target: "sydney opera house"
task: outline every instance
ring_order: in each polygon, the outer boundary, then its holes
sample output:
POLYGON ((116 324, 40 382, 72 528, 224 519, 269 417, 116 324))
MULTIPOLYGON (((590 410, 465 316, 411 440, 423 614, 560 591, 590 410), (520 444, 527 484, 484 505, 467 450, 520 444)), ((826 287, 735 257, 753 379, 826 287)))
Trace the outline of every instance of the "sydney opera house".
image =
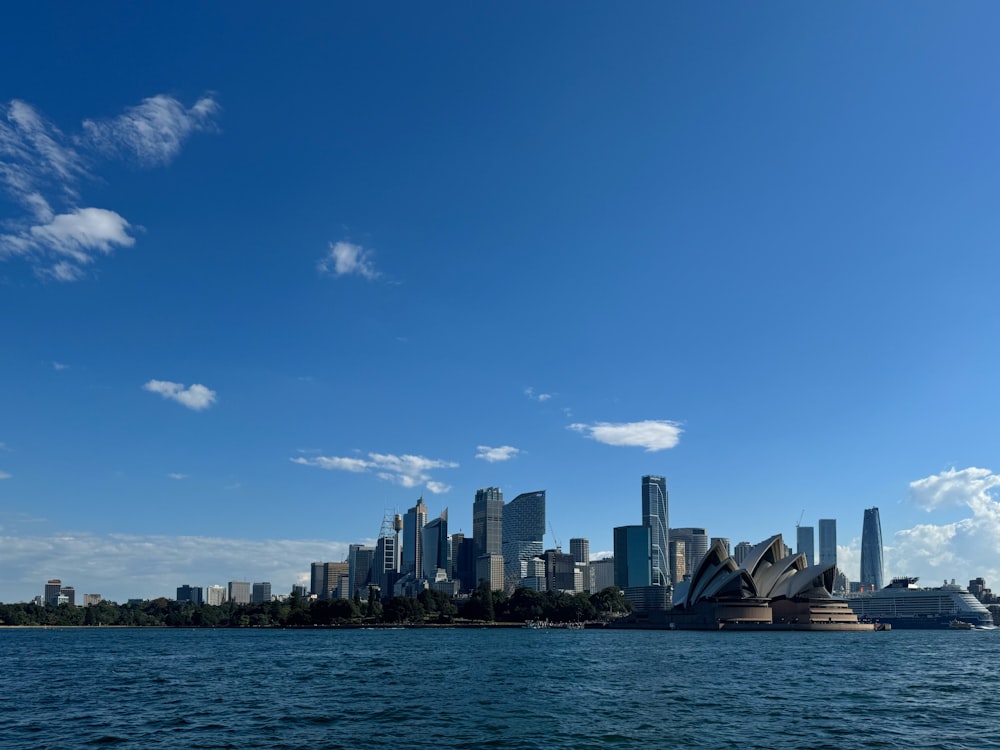
POLYGON ((844 600, 834 598, 832 592, 836 568, 830 564, 809 565, 804 554, 786 555, 786 548, 780 533, 756 545, 737 563, 728 553, 723 543, 715 543, 699 563, 690 579, 675 586, 672 609, 638 613, 629 618, 628 626, 637 627, 681 629, 800 630, 873 630, 873 625, 860 622, 844 600))

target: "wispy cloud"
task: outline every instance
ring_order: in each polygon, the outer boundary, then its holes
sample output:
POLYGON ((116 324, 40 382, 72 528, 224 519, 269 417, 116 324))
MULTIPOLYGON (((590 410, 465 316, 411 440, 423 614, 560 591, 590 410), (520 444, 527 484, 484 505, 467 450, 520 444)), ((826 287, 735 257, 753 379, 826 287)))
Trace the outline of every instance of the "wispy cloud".
POLYGON ((2 471, 0 471, 0 480, 3 480, 12 478, 12 475, 6 472, 2 471))
POLYGON ((549 400, 553 397, 553 394, 545 393, 536 393, 534 387, 528 387, 524 389, 524 395, 529 399, 543 403, 549 400))
POLYGON ((373 264, 371 251, 359 245, 344 241, 330 243, 327 254, 322 257, 316 266, 321 273, 337 276, 352 275, 358 275, 369 280, 377 279, 380 275, 373 264))
POLYGON ((427 458, 423 456, 406 454, 398 456, 391 454, 369 453, 366 458, 351 457, 321 456, 312 458, 300 457, 289 458, 294 463, 329 470, 338 470, 356 473, 374 473, 380 478, 408 488, 416 487, 422 485, 429 491, 435 494, 441 494, 450 490, 450 486, 433 480, 429 472, 439 469, 457 468, 458 464, 450 461, 427 458))
POLYGON ((594 440, 608 445, 645 448, 646 452, 655 452, 676 447, 683 431, 678 423, 665 420, 646 420, 637 422, 619 423, 598 422, 591 424, 578 423, 569 425, 568 429, 581 433, 594 440))
POLYGON ((97 593, 120 602, 133 598, 173 597, 177 586, 185 584, 204 586, 235 580, 271 581, 275 592, 288 593, 294 583, 309 583, 309 563, 316 560, 334 561, 346 559, 349 543, 324 540, 242 539, 201 536, 180 536, 73 533, 45 536, 0 536, 0 566, 4 571, 3 600, 28 599, 41 592, 41 585, 58 570, 65 584, 75 586, 78 592, 97 593))
POLYGON ((159 394, 165 398, 175 401, 192 410, 199 411, 206 409, 215 402, 218 393, 198 383, 185 388, 184 384, 169 381, 151 380, 143 385, 144 390, 159 394))
POLYGON ((70 365, 66 364, 54 361, 53 360, 52 365, 54 370, 58 371, 62 371, 68 369, 69 369, 70 365))
POLYGON ((22 209, 22 215, 6 223, 0 235, 0 260, 24 258, 40 277, 67 282, 82 279, 88 266, 119 248, 134 246, 134 227, 114 209, 80 206, 79 183, 93 179, 100 157, 122 157, 146 166, 165 164, 175 156, 190 133, 211 128, 220 108, 212 97, 204 97, 189 109, 171 97, 159 95, 129 109, 120 117, 105 121, 85 120, 80 134, 66 135, 26 102, 15 100, 0 106, 0 187, 22 209))
POLYGON ((167 474, 168 478, 176 480, 182 480, 188 478, 186 474, 173 472, 167 474))
POLYGON ((108 156, 134 160, 143 166, 157 166, 167 164, 177 156, 184 142, 194 132, 216 130, 216 118, 222 109, 211 96, 202 97, 189 109, 171 96, 157 95, 146 99, 138 105, 128 108, 121 116, 106 120, 84 120, 83 127, 86 141, 108 156))
POLYGON ((510 460, 516 456, 521 452, 518 448, 511 446, 490 447, 490 446, 481 445, 477 447, 476 458, 484 460, 491 463, 510 460))

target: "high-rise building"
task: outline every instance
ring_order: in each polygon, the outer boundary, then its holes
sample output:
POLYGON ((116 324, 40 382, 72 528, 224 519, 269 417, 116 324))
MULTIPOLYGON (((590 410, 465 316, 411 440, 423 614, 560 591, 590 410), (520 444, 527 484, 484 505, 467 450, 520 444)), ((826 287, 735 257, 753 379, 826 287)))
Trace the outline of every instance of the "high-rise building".
POLYGON ((831 564, 837 566, 837 540, 836 519, 820 519, 818 523, 819 555, 819 563, 825 565, 831 564))
POLYGON ((270 582, 254 582, 252 585, 251 599, 253 604, 259 604, 269 602, 271 601, 271 586, 270 582))
POLYGON ((212 585, 206 588, 206 603, 209 605, 218 606, 226 603, 227 599, 227 590, 225 587, 218 585, 212 585))
POLYGON ((652 475, 642 476, 642 524, 650 529, 651 543, 651 585, 666 586, 670 584, 671 578, 668 560, 668 544, 669 540, 668 521, 668 500, 665 477, 652 475))
POLYGON ((681 539, 677 539, 671 538, 668 544, 668 561, 670 568, 672 579, 672 583, 676 584, 682 581, 687 573, 686 562, 686 542, 681 539))
POLYGON ((504 560, 504 587, 509 593, 515 589, 522 575, 522 562, 541 555, 544 550, 546 492, 544 490, 520 494, 502 508, 502 522, 501 547, 504 560))
POLYGON ((349 547, 348 559, 349 567, 349 594, 352 599, 356 594, 364 600, 367 596, 368 586, 371 580, 376 548, 352 543, 349 547))
POLYGON ((75 591, 75 587, 69 586, 64 586, 60 589, 59 598, 59 602, 62 603, 64 602, 72 606, 75 606, 75 599, 76 595, 75 591))
POLYGON ((62 584, 60 579, 49 579, 44 588, 44 601, 46 605, 55 606, 59 603, 58 600, 61 593, 62 584))
POLYGON ((319 599, 350 598, 349 591, 349 561, 341 562, 313 562, 311 568, 311 575, 312 593, 319 599))
POLYGON ((614 585, 614 557, 591 561, 589 567, 591 583, 591 591, 596 593, 606 588, 614 585))
POLYGON ((813 526, 796 526, 796 553, 806 555, 807 565, 811 566, 815 564, 815 554, 814 543, 815 539, 813 526))
POLYGON ((439 580, 447 580, 449 567, 448 554, 448 512, 446 508, 438 518, 425 524, 421 533, 421 553, 422 569, 420 573, 420 577, 432 582, 439 580))
POLYGON ((102 600, 102 596, 99 594, 89 594, 85 593, 83 596, 83 606, 87 607, 92 606, 99 604, 102 600))
POLYGON ((860 581, 863 587, 878 590, 883 587, 883 559, 882 540, 879 511, 877 507, 864 510, 861 550, 860 581))
POLYGON ((387 514, 383 521, 382 528, 376 544, 371 580, 371 584, 379 587, 382 598, 388 598, 392 593, 393 588, 399 575, 399 533, 402 529, 403 524, 401 515, 396 514, 391 520, 387 514))
POLYGON ((742 564, 743 561, 747 554, 752 549, 754 545, 747 541, 740 541, 734 549, 733 558, 738 565, 742 564))
POLYGON ((411 573, 420 578, 423 570, 422 553, 422 532, 428 518, 428 511, 422 495, 414 507, 407 511, 403 518, 403 539, 401 565, 400 571, 404 574, 411 573))
POLYGON ((686 527, 669 530, 669 538, 683 540, 685 544, 685 561, 686 573, 690 575, 694 574, 698 565, 709 549, 709 539, 706 529, 702 527, 686 527))
POLYGON ((581 570, 583 578, 583 590, 589 592, 593 591, 589 567, 590 560, 589 539, 583 538, 570 538, 570 553, 573 557, 578 569, 581 570))
POLYGON ((228 600, 237 604, 247 604, 251 603, 251 583, 246 581, 230 581, 228 584, 228 600))
POLYGON ((711 537, 709 543, 709 548, 713 547, 718 543, 722 545, 727 555, 731 554, 731 547, 729 538, 721 537, 711 537))
POLYGON ((203 593, 203 589, 199 587, 187 585, 182 585, 176 589, 176 602, 189 602, 201 606, 204 602, 203 593))
POLYGON ((467 538, 462 534, 452 534, 453 579, 458 582, 460 591, 465 592, 471 591, 477 587, 477 573, 475 552, 472 538, 467 538))
POLYGON ((476 558, 476 574, 477 586, 484 581, 488 584, 491 590, 502 590, 504 585, 504 563, 502 555, 496 554, 482 555, 476 558))
POLYGON ((632 587, 651 586, 651 530, 647 525, 615 527, 613 531, 614 547, 614 584, 623 590, 632 587))
POLYGON ((502 555, 503 509, 504 505, 502 491, 498 488, 492 487, 477 490, 473 507, 473 540, 478 567, 478 559, 485 555, 502 555))
POLYGON ((576 566, 572 555, 556 549, 545 550, 542 557, 545 561, 546 583, 547 591, 561 591, 576 592, 576 566))

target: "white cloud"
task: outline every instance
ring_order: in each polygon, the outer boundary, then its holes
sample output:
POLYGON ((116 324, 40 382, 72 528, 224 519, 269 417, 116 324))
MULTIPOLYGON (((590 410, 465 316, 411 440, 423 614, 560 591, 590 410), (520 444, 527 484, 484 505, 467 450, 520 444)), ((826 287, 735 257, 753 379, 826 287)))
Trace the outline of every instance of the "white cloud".
POLYGON ((536 393, 534 387, 528 387, 524 389, 524 395, 528 398, 543 403, 551 399, 554 395, 547 393, 536 393))
POLYGON ((0 480, 3 480, 12 478, 12 475, 6 472, 2 471, 0 471, 0 480))
POLYGON ((584 434, 588 437, 602 443, 615 446, 644 447, 648 453, 673 448, 678 444, 680 435, 683 431, 678 423, 665 420, 647 420, 638 422, 624 423, 615 423, 599 422, 592 424, 570 424, 568 429, 584 434))
POLYGON ((520 449, 510 446, 492 447, 481 445, 477 447, 476 458, 484 460, 491 463, 506 461, 514 457, 520 453, 520 449))
POLYGON ((334 243, 330 243, 328 254, 321 258, 317 265, 318 270, 322 273, 338 276, 356 274, 372 281, 380 276, 371 261, 372 253, 361 246, 344 241, 334 243))
POLYGON ((145 99, 141 104, 128 108, 122 115, 110 120, 85 120, 83 124, 86 141, 106 155, 132 158, 142 165, 153 166, 167 164, 179 153, 184 142, 193 132, 215 130, 215 119, 222 107, 210 96, 204 96, 188 109, 172 96, 158 95, 145 99))
POLYGON ((951 469, 910 483, 911 498, 917 506, 929 512, 941 507, 958 507, 991 501, 990 492, 1000 484, 1000 476, 994 475, 990 470, 973 467, 960 470, 951 469))
POLYGON ((288 593, 294 583, 309 583, 310 562, 319 560, 333 561, 346 559, 349 543, 323 540, 267 540, 188 536, 64 533, 51 536, 0 536, 0 566, 4 571, 0 601, 26 600, 40 593, 46 579, 58 577, 81 593, 99 593, 106 598, 122 602, 130 598, 174 597, 176 588, 183 584, 202 586, 225 584, 230 580, 271 580, 274 593, 288 593))
POLYGON ((54 361, 53 360, 52 365, 54 370, 59 371, 69 369, 70 366, 66 364, 54 361))
POLYGON ((193 410, 198 411, 208 408, 216 401, 216 392, 200 384, 195 384, 186 388, 183 384, 167 381, 151 380, 143 385, 144 390, 157 393, 164 397, 175 401, 193 410))
POLYGON ((28 104, 15 100, 0 106, 0 187, 21 206, 24 214, 6 223, 6 234, 0 234, 0 261, 16 257, 25 259, 39 276, 65 282, 76 281, 85 276, 84 268, 119 247, 131 247, 134 243, 130 223, 113 209, 79 206, 77 183, 93 179, 98 154, 117 156, 125 155, 147 165, 164 164, 176 155, 189 133, 210 128, 219 107, 211 97, 205 97, 188 110, 171 97, 161 95, 148 99, 112 121, 83 121, 84 136, 65 135, 28 104))
POLYGON ((400 456, 389 454, 369 453, 367 459, 352 457, 294 457, 290 459, 293 463, 330 470, 341 470, 356 473, 373 472, 380 478, 410 489, 422 485, 433 493, 438 494, 450 491, 450 486, 434 480, 428 472, 438 469, 458 468, 458 463, 436 459, 430 459, 423 456, 405 454, 400 456))
POLYGON ((172 472, 167 474, 168 478, 176 480, 182 480, 187 478, 187 475, 182 473, 172 472))

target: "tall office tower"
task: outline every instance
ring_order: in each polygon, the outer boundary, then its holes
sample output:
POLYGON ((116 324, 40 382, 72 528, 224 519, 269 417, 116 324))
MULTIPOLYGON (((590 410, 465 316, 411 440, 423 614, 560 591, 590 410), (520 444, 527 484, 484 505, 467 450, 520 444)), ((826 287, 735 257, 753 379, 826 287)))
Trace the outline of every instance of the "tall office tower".
POLYGON ((460 581, 461 577, 459 571, 461 548, 465 540, 464 532, 457 532, 450 535, 449 540, 450 557, 451 565, 449 576, 452 580, 460 581))
POLYGON ((400 561, 399 554, 399 535, 403 528, 403 519, 398 513, 392 516, 387 512, 384 516, 376 545, 371 577, 371 584, 379 587, 383 599, 391 596, 393 587, 398 577, 400 561))
POLYGON ((473 507, 473 541, 477 560, 484 555, 502 555, 503 509, 504 504, 501 489, 494 487, 477 490, 473 507))
POLYGON ((685 544, 685 565, 687 574, 693 575, 698 565, 709 549, 709 540, 705 527, 686 527, 669 530, 669 538, 683 540, 685 544))
POLYGON ((421 536, 422 559, 422 569, 418 577, 425 579, 431 582, 448 579, 448 538, 447 525, 448 512, 446 508, 437 519, 423 525, 421 536))
POLYGON ((592 561, 589 565, 591 582, 591 591, 596 593, 602 591, 603 589, 614 585, 614 558, 612 557, 592 561))
POLYGON ((861 551, 860 582, 864 587, 872 587, 875 591, 883 588, 883 559, 882 540, 879 511, 877 507, 864 510, 861 551))
POLYGON ((502 508, 501 535, 501 549, 504 561, 504 588, 509 594, 516 588, 522 574, 521 562, 542 555, 544 548, 543 539, 546 526, 545 508, 546 504, 546 494, 544 490, 520 494, 502 508))
POLYGON ((348 559, 349 569, 349 594, 352 599, 357 594, 363 599, 367 597, 368 586, 371 580, 376 548, 353 543, 349 547, 348 559))
POLYGON ((686 542, 681 539, 670 539, 668 546, 668 562, 670 566, 672 584, 676 584, 682 581, 687 573, 686 562, 686 542))
POLYGON ((404 574, 413 573, 419 578, 422 571, 422 531, 427 522, 428 512, 422 496, 421 496, 414 507, 407 511, 403 518, 403 539, 401 565, 400 571, 404 574))
POLYGON ((709 547, 715 546, 716 543, 721 543, 727 555, 731 555, 731 547, 729 538, 721 537, 711 537, 709 543, 709 547))
POLYGON ((303 584, 293 584, 291 591, 291 596, 296 598, 303 599, 308 598, 309 594, 308 587, 303 584))
POLYGON ((740 541, 734 549, 733 558, 738 565, 741 565, 747 554, 753 547, 754 545, 747 541, 740 541))
POLYGON ((251 583, 244 581, 230 581, 228 584, 228 600, 238 604, 249 604, 251 601, 251 583))
POLYGON ((583 590, 587 592, 592 592, 592 587, 589 566, 589 540, 585 538, 570 538, 570 553, 573 557, 578 569, 581 570, 583 577, 583 590))
POLYGON ((227 591, 225 587, 218 585, 212 585, 206 588, 206 604, 216 606, 218 606, 226 603, 227 599, 227 591))
POLYGON ((557 549, 545 550, 542 557, 545 561, 546 582, 547 590, 552 591, 559 591, 576 592, 576 566, 572 555, 557 549))
POLYGON ((176 593, 176 602, 189 602, 201 606, 204 602, 203 595, 203 591, 201 587, 195 587, 188 585, 184 585, 177 588, 176 593))
POLYGON ((468 592, 474 590, 477 584, 477 576, 475 552, 472 538, 467 538, 460 534, 454 534, 452 538, 453 568, 453 580, 458 581, 460 592, 468 592))
POLYGON ((92 606, 99 604, 102 600, 102 596, 99 594, 89 594, 85 593, 83 596, 83 606, 87 607, 92 606))
POLYGON ((668 562, 668 544, 669 540, 668 521, 668 498, 665 477, 653 475, 642 476, 642 525, 650 527, 651 541, 651 585, 668 586, 671 580, 670 570, 668 562))
POLYGON ((819 551, 819 563, 824 565, 831 564, 837 566, 837 544, 836 519, 820 519, 818 525, 819 551))
POLYGON ((815 539, 813 526, 797 526, 796 543, 796 553, 806 555, 807 565, 811 566, 815 564, 815 552, 814 543, 815 539))
POLYGON ((60 602, 64 601, 71 606, 75 606, 75 587, 69 586, 63 586, 60 590, 60 602))
POLYGON ((488 555, 482 555, 475 558, 475 569, 477 585, 484 581, 488 583, 491 591, 502 590, 504 586, 504 563, 502 555, 496 554, 490 554, 488 555))
POLYGON ((613 533, 614 545, 614 584, 621 589, 651 585, 651 530, 649 526, 632 526, 614 527, 613 533))
POLYGON ((55 606, 58 604, 58 599, 60 595, 62 586, 60 579, 49 579, 44 588, 44 601, 46 605, 55 606))
POLYGON ((271 601, 271 586, 270 582, 254 582, 252 585, 251 599, 254 604, 266 603, 271 601))

